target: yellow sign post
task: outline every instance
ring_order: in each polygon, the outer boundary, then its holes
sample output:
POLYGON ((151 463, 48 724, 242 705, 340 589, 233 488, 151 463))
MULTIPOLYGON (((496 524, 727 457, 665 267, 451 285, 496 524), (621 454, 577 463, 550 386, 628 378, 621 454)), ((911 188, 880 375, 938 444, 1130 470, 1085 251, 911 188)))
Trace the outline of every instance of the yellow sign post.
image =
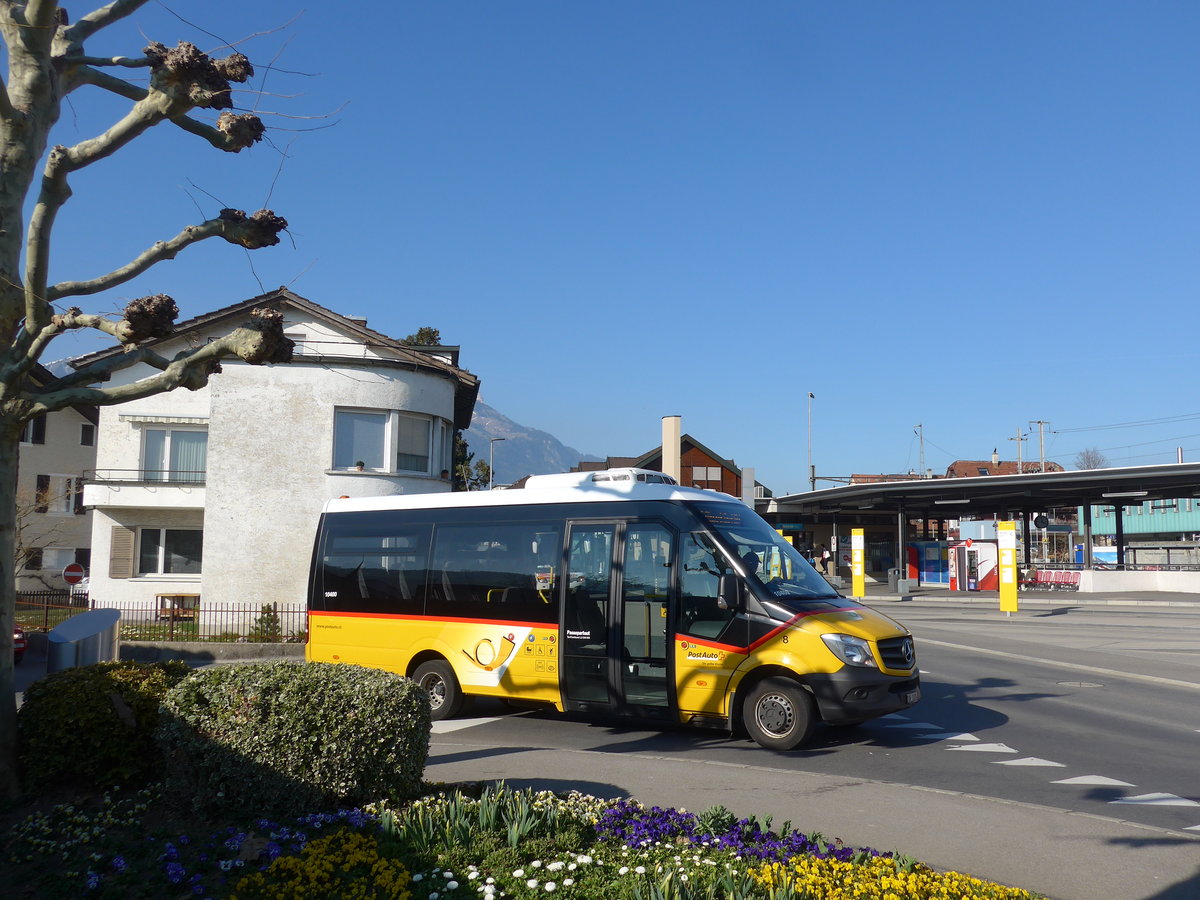
POLYGON ((997 522, 997 530, 999 557, 999 588, 1000 610, 1010 615, 1018 610, 1016 548, 1016 522, 1011 520, 997 522))
POLYGON ((851 535, 851 553, 852 597, 856 599, 865 599, 865 576, 864 555, 865 543, 864 528, 853 528, 851 535))

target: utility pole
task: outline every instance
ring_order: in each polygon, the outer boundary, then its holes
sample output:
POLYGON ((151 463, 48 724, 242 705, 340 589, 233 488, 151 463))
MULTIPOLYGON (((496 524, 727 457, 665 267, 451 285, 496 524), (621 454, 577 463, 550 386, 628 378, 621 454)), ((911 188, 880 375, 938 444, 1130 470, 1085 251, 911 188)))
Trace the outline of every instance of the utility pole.
POLYGON ((1051 424, 1047 421, 1039 420, 1029 421, 1029 425, 1037 425, 1039 432, 1039 443, 1040 471, 1045 473, 1045 454, 1044 439, 1045 427, 1051 424))
POLYGON ((1016 436, 1007 438, 1007 439, 1016 441, 1017 463, 1017 470, 1018 474, 1023 474, 1022 453, 1022 445, 1028 438, 1022 434, 1020 427, 1017 427, 1016 436))
POLYGON ((919 478, 924 480, 927 476, 926 471, 923 432, 923 424, 918 423, 914 427, 919 438, 919 478))
POLYGON ((810 487, 810 491, 815 491, 815 467, 813 463, 812 446, 812 402, 815 398, 815 394, 811 390, 808 394, 808 424, 807 437, 808 463, 810 487))

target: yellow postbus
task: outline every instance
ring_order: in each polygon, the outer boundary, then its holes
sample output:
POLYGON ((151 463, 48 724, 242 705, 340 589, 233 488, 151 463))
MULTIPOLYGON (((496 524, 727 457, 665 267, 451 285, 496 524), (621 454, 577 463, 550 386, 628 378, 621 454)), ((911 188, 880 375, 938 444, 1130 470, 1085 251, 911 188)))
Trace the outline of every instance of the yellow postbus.
POLYGON ((679 486, 663 473, 634 469, 530 477, 522 489, 329 501, 320 520, 310 578, 307 659, 378 667, 412 677, 428 690, 435 720, 453 716, 470 695, 546 703, 562 711, 711 726, 746 733, 764 747, 787 750, 802 745, 817 722, 851 724, 910 707, 921 697, 912 635, 896 621, 839 594, 753 510, 729 495, 679 486))

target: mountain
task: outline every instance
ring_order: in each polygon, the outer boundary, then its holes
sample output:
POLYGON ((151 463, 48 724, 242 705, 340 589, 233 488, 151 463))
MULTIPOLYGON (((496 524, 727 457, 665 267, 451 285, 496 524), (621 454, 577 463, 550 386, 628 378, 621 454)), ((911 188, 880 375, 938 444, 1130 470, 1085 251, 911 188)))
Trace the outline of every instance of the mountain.
POLYGON ((462 433, 476 460, 488 461, 490 438, 503 438, 503 442, 496 445, 493 452, 494 480, 496 484, 508 484, 530 474, 549 474, 567 472, 581 461, 600 461, 601 457, 584 454, 573 448, 565 445, 551 434, 516 423, 481 401, 477 401, 471 427, 462 433))

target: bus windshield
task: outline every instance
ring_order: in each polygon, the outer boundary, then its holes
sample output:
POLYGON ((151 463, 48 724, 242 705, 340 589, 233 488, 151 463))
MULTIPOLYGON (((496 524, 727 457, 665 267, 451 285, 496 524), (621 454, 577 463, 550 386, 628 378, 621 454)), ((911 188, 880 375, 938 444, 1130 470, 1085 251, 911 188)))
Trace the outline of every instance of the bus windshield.
POLYGON ((727 551, 738 558, 749 581, 760 586, 762 595, 789 612, 811 611, 814 606, 839 608, 852 605, 839 596, 831 586, 803 557, 794 547, 752 510, 734 503, 699 503, 690 504, 724 544, 727 551))

